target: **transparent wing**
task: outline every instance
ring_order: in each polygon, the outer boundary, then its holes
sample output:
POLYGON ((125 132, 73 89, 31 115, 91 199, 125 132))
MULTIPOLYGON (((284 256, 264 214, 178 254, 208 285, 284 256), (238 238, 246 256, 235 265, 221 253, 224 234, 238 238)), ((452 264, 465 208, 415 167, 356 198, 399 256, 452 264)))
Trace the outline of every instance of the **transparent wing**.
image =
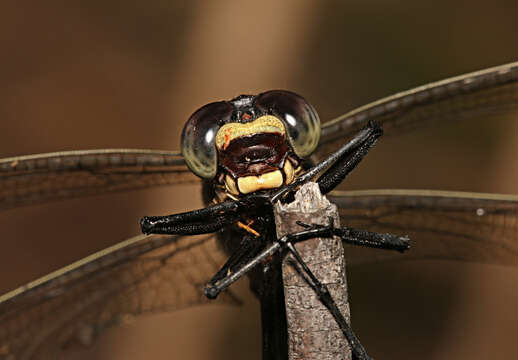
POLYGON ((100 150, 70 151, 24 156, 0 159, 0 210, 18 206, 80 196, 165 185, 195 182, 199 179, 192 174, 185 164, 183 158, 179 152, 125 149, 104 149, 100 150))
MULTIPOLYGON (((56 354, 64 347, 89 344, 103 329, 128 320, 139 314, 169 310, 207 302, 202 292, 202 287, 224 262, 224 255, 213 236, 196 237, 188 236, 152 236, 141 235, 127 240, 97 253, 17 289, 0 297, 0 359, 46 359, 57 358, 56 354)), ((236 299, 230 291, 225 291, 217 302, 237 303, 236 299)))
POLYGON ((384 132, 389 135, 398 134, 420 127, 423 123, 431 121, 445 121, 511 111, 516 111, 518 107, 518 62, 507 64, 435 82, 384 98, 351 111, 322 125, 322 136, 316 155, 321 158, 340 147, 350 136, 356 133, 367 124, 371 119, 382 125, 384 132))
POLYGON ((518 266, 518 196, 415 190, 373 190, 371 191, 338 191, 329 196, 330 200, 338 205, 342 225, 379 232, 409 235, 412 245, 410 250, 403 254, 380 250, 348 246, 346 252, 348 259, 351 264, 389 260, 445 259, 518 266))

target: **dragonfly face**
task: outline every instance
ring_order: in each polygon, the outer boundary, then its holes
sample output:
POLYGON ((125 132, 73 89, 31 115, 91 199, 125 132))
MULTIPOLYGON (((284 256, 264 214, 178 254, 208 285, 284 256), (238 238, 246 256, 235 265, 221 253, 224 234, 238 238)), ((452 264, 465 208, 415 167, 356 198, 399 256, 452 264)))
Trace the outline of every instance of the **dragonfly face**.
MULTIPOLYGON (((115 246, 31 284, 2 296, 0 302, 0 356, 31 359, 48 358, 47 354, 54 354, 85 328, 101 330, 116 323, 127 314, 137 315, 162 309, 176 309, 205 302, 200 288, 226 259, 213 237, 195 238, 168 236, 142 235, 115 246), (149 285, 166 276, 169 286, 149 291, 149 285)), ((360 228, 383 232, 408 233, 415 243, 408 259, 436 258, 518 265, 517 227, 518 201, 514 196, 400 190, 390 191, 338 192, 332 200, 339 205, 342 222, 360 228)), ((179 152, 121 149, 78 151, 17 157, 0 160, 0 196, 2 209, 80 196, 162 185, 200 182, 186 167, 186 160, 179 152)), ((413 128, 425 121, 447 121, 509 111, 515 112, 518 104, 518 64, 513 63, 447 80, 404 92, 357 109, 321 126, 321 138, 315 151, 315 157, 320 159, 343 143, 370 120, 379 121, 388 136, 413 128)), ((349 264, 391 259, 392 254, 367 252, 360 249, 350 248, 349 264)), ((203 166, 208 176, 223 169, 212 167, 210 152, 203 166)), ((234 301, 230 296, 223 296, 222 301, 234 301)), ((237 172, 230 165, 227 170, 237 172)))
POLYGON ((182 135, 182 154, 189 168, 198 176, 215 182, 217 198, 221 202, 228 197, 235 199, 242 195, 261 190, 273 189, 292 182, 295 176, 302 171, 301 165, 302 159, 314 152, 320 137, 320 124, 318 116, 312 106, 301 97, 291 92, 277 90, 265 92, 256 96, 242 95, 232 100, 213 103, 204 106, 193 114, 186 123, 182 135))

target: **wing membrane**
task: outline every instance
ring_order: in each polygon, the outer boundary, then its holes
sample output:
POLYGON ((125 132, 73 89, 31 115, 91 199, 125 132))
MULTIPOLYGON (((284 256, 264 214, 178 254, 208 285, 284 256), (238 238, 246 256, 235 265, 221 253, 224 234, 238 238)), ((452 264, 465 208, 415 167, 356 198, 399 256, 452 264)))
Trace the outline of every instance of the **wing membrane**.
POLYGON ((445 121, 504 112, 518 109, 518 62, 507 64, 447 79, 422 86, 384 98, 351 111, 322 125, 322 136, 316 155, 320 157, 326 155, 336 149, 350 137, 366 125, 370 120, 374 120, 381 124, 386 134, 397 134, 415 128, 428 121, 445 121))
POLYGON ((102 150, 73 151, 24 156, 0 159, 0 209, 7 209, 12 207, 73 197, 172 184, 195 182, 199 180, 189 171, 180 153, 174 152, 147 150, 119 149, 106 149, 102 150))
MULTIPOLYGON (((89 344, 98 333, 107 327, 126 321, 136 315, 144 313, 172 310, 209 301, 203 296, 202 287, 224 261, 224 255, 213 236, 202 237, 141 235, 127 240, 26 285, 0 297, 0 359, 44 359, 57 358, 56 354, 66 346, 89 344)), ((230 292, 224 292, 220 301, 233 303, 237 301, 230 292)))
POLYGON ((415 190, 374 190, 368 191, 334 192, 329 198, 338 205, 342 225, 384 233, 409 234, 412 244, 411 248, 405 255, 374 249, 348 247, 346 252, 350 263, 358 263, 388 260, 441 259, 489 263, 518 266, 518 196, 415 190))

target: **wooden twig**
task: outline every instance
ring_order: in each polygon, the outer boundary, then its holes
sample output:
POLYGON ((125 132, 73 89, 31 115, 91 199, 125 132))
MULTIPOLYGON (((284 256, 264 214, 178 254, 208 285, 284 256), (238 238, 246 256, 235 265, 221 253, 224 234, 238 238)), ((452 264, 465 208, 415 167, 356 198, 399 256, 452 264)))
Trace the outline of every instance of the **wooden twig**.
MULTIPOLYGON (((284 260, 282 267, 288 330, 289 360, 309 359, 342 360, 352 358, 349 345, 333 317, 317 298, 315 293, 309 286, 293 265, 294 258, 289 253, 284 260)), ((349 306, 348 302, 344 252, 341 240, 337 238, 319 238, 300 242, 295 246, 308 266, 320 281, 328 286, 330 292, 348 323, 350 318, 349 306)), ((307 183, 295 194, 295 201, 289 204, 277 204, 274 209, 277 231, 279 238, 288 233, 294 233, 304 229, 295 222, 300 221, 309 224, 329 224, 329 217, 333 217, 335 226, 340 226, 338 214, 336 205, 329 202, 320 192, 318 185, 314 183, 307 183)))

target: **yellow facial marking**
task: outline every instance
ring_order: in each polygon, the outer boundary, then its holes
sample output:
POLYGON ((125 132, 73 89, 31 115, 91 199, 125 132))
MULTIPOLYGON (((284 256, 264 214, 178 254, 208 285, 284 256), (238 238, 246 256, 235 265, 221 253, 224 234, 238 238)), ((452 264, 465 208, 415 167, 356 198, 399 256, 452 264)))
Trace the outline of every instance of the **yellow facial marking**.
POLYGON ((234 180, 229 174, 225 175, 225 186, 227 190, 230 194, 237 195, 239 195, 239 191, 237 189, 236 184, 234 180))
POLYGON ((295 173, 293 166, 290 161, 286 159, 285 162, 285 164, 283 168, 286 179, 285 180, 286 184, 289 184, 293 182, 295 173))
POLYGON ((259 190, 266 189, 270 189, 280 187, 283 183, 283 178, 280 169, 257 176, 249 176, 241 177, 237 179, 237 184, 239 189, 242 194, 247 194, 259 190))
POLYGON ((270 115, 264 115, 251 122, 243 124, 239 123, 231 123, 223 125, 218 131, 216 137, 216 145, 218 149, 226 149, 232 140, 244 136, 259 133, 278 133, 285 134, 284 124, 277 117, 270 115))

